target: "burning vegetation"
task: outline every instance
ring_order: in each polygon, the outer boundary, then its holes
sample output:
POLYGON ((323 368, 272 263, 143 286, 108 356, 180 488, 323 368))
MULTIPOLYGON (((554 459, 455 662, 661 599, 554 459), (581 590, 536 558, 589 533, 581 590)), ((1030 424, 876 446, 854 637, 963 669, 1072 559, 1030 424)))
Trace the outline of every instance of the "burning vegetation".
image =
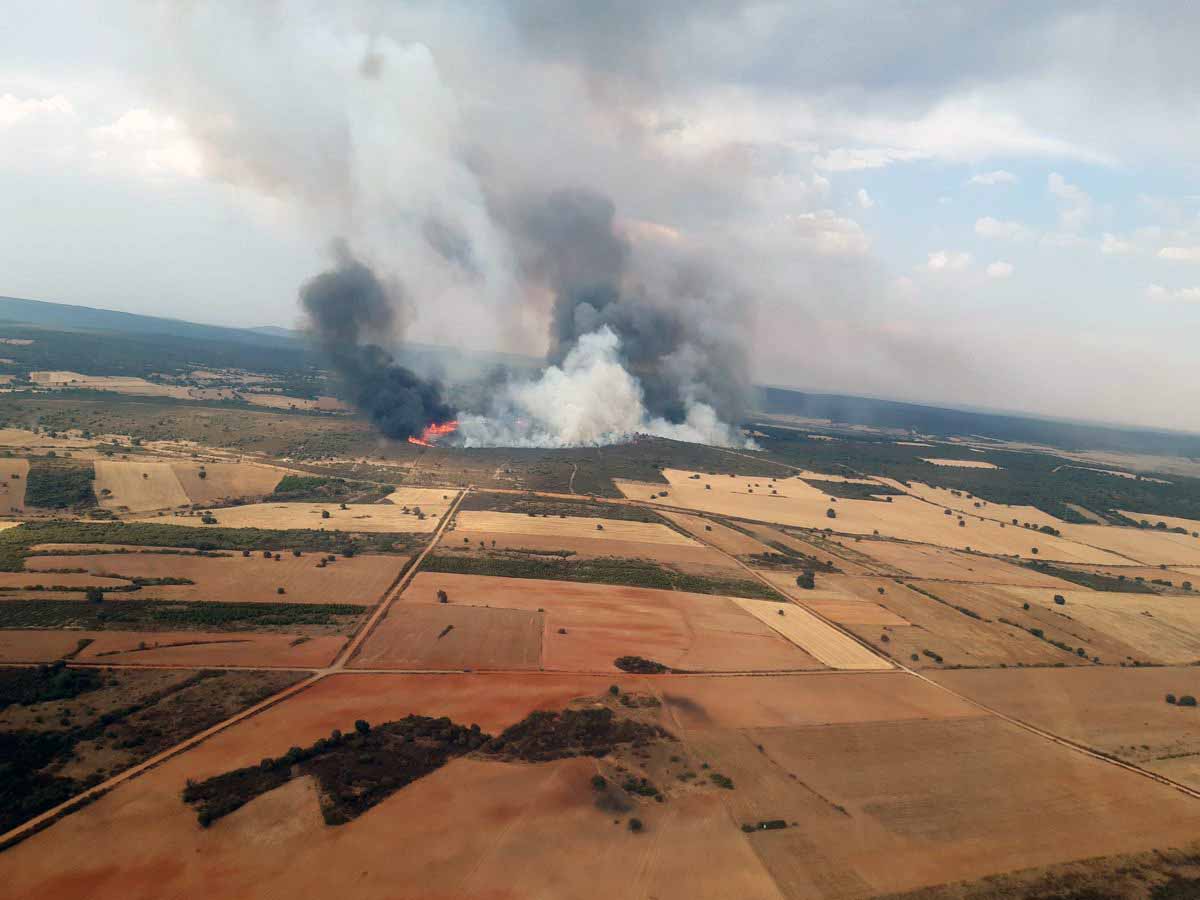
POLYGON ((408 442, 422 447, 431 447, 438 443, 439 439, 454 434, 458 428, 458 420, 452 420, 443 422, 434 422, 425 427, 419 436, 411 436, 407 437, 408 442))

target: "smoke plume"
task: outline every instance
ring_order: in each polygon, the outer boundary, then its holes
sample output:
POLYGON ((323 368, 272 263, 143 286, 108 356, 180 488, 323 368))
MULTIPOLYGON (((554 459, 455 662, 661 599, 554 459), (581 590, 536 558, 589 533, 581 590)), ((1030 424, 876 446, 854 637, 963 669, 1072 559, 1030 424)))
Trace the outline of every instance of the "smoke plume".
POLYGON ((313 278, 301 288, 300 298, 313 332, 343 382, 354 405, 367 415, 385 436, 401 440, 420 433, 428 424, 452 418, 452 410, 444 403, 438 382, 423 379, 395 362, 390 352, 376 343, 364 342, 364 334, 373 339, 395 337, 398 326, 397 311, 408 307, 402 285, 392 284, 387 290, 373 271, 340 245, 335 248, 336 267, 313 278))

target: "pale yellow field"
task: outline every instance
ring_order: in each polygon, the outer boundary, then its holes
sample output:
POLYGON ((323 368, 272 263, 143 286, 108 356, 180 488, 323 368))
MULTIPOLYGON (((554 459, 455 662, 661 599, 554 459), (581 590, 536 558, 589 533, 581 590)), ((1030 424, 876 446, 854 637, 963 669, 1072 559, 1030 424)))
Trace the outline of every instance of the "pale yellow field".
POLYGON ((871 670, 892 668, 891 664, 802 608, 792 604, 784 605, 768 601, 731 598, 733 602, 829 667, 837 669, 871 670))
POLYGON ((1118 554, 1129 560, 1149 565, 1200 565, 1200 540, 1191 536, 1150 529, 1093 525, 1064 524, 1058 527, 1064 538, 1118 554))
POLYGON ((921 458, 926 462, 936 466, 962 468, 991 469, 996 469, 1001 468, 992 463, 980 460, 947 459, 939 458, 921 458))
MULTIPOLYGON (((336 503, 262 503, 208 510, 220 526, 274 529, 303 529, 374 533, 429 532, 435 529, 448 504, 444 502, 419 504, 426 517, 422 520, 412 512, 404 513, 402 507, 388 504, 348 504, 344 510, 336 503), (328 519, 321 516, 326 510, 329 514, 328 519)), ((174 514, 160 517, 142 516, 141 520, 169 524, 195 526, 201 524, 199 515, 174 514)))
POLYGON ((968 497, 960 492, 960 496, 955 496, 949 489, 930 486, 920 482, 912 482, 908 487, 888 479, 884 482, 912 495, 936 504, 974 516, 1010 523, 1015 518, 1022 524, 1029 522, 1037 526, 1047 525, 1060 529, 1064 522, 1032 506, 999 504, 986 501, 974 496, 968 497), (982 505, 976 507, 976 502, 982 505))
POLYGON ((177 477, 171 463, 161 462, 123 461, 98 459, 94 462, 96 475, 94 489, 100 505, 107 509, 127 509, 134 512, 172 508, 186 505, 190 502, 177 477))
POLYGON ((455 528, 463 531, 587 538, 682 546, 699 546, 697 542, 662 524, 586 517, 535 517, 513 513, 482 511, 464 511, 456 515, 455 528))
POLYGON ((617 485, 626 497, 672 507, 679 507, 747 519, 815 529, 831 528, 840 533, 872 534, 991 554, 1085 563, 1122 564, 1129 560, 1112 552, 1002 523, 964 514, 966 525, 959 527, 957 517, 915 497, 899 496, 891 502, 864 500, 836 500, 796 478, 776 481, 777 496, 765 488, 753 488, 756 478, 702 475, 700 479, 691 479, 692 472, 670 469, 662 471, 670 486, 617 480, 617 485), (837 518, 829 519, 827 510, 833 510, 837 518))
POLYGON ((1177 517, 1134 512, 1125 510, 1118 510, 1118 512, 1136 522, 1147 521, 1152 527, 1163 521, 1168 528, 1183 528, 1189 532, 1200 532, 1200 520, 1195 520, 1177 517))
POLYGON ((278 468, 252 463, 206 463, 180 462, 171 464, 182 488, 193 503, 209 503, 226 499, 263 496, 272 492, 287 471, 278 468), (203 479, 199 474, 202 469, 207 473, 203 479))
POLYGON ((897 571, 936 580, 1056 587, 1075 587, 1073 583, 1010 562, 929 545, 884 541, 837 538, 833 541, 881 563, 880 572, 891 575, 897 571))
POLYGON ((11 428, 0 428, 0 446, 19 448, 34 448, 49 447, 57 450, 63 448, 70 449, 91 447, 95 445, 95 440, 87 440, 80 438, 52 438, 25 429, 11 428))
POLYGON ((1068 590, 1007 587, 1002 590, 1014 598, 1014 605, 1029 602, 1059 613, 1135 647, 1142 653, 1141 660, 1167 664, 1185 664, 1200 660, 1200 606, 1194 598, 1184 595, 1160 595, 1088 591, 1084 589, 1068 590), (1052 601, 1055 594, 1063 595, 1066 605, 1060 606, 1052 601))

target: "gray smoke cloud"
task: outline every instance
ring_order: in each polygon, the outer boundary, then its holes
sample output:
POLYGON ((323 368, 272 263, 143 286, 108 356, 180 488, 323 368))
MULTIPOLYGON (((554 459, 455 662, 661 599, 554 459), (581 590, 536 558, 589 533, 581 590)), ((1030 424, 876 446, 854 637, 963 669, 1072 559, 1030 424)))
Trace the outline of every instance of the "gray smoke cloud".
POLYGON ((300 301, 309 319, 312 331, 346 387, 355 406, 367 415, 385 436, 401 440, 421 433, 427 425, 452 418, 453 412, 443 400, 440 384, 431 379, 425 379, 395 362, 390 352, 373 341, 394 336, 402 323, 396 313, 409 305, 402 285, 394 283, 386 287, 370 268, 354 257, 343 243, 335 246, 336 267, 313 278, 300 290, 300 301))

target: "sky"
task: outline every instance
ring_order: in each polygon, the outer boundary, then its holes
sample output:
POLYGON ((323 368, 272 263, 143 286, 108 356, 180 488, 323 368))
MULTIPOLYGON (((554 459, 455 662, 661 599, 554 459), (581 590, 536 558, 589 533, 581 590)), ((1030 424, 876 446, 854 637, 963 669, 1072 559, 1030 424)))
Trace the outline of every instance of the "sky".
POLYGON ((297 289, 329 264, 331 242, 341 237, 406 282, 408 339, 530 354, 546 352, 548 306, 533 283, 508 200, 530 192, 584 188, 610 199, 622 237, 645 259, 704 258, 725 296, 703 328, 736 328, 757 383, 1200 431, 1200 157, 1200 8, 1196 4, 920 2, 501 2, 72 2, 8 0, 0 36, 0 294, 242 326, 298 324, 297 289))

